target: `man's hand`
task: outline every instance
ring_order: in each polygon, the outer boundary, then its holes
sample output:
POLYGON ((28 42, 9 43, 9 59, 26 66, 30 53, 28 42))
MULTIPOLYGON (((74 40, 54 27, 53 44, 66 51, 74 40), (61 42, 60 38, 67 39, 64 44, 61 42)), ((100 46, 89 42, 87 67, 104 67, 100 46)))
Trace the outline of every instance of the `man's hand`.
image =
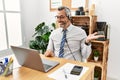
POLYGON ((96 31, 95 33, 88 35, 88 37, 86 39, 86 43, 90 43, 92 39, 93 40, 98 39, 98 38, 105 37, 104 35, 97 35, 98 33, 96 31))
POLYGON ((53 57, 54 55, 54 53, 52 51, 48 50, 47 50, 44 55, 47 57, 53 57))

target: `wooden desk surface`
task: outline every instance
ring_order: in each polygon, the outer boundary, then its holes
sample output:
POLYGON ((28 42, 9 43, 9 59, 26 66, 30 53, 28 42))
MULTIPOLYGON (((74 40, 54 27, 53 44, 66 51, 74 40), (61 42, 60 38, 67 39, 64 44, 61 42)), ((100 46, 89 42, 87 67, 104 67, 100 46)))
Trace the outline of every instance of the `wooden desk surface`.
POLYGON ((29 68, 23 67, 17 68, 13 70, 13 74, 7 77, 4 77, 0 76, 0 80, 54 80, 50 78, 47 76, 62 66, 66 63, 71 63, 84 66, 89 67, 89 71, 88 69, 87 71, 82 77, 80 80, 93 80, 94 74, 94 65, 93 64, 78 62, 79 61, 68 60, 60 58, 52 57, 45 57, 44 55, 40 55, 44 58, 46 58, 52 60, 61 62, 60 63, 60 64, 48 72, 46 73, 35 70, 29 68))

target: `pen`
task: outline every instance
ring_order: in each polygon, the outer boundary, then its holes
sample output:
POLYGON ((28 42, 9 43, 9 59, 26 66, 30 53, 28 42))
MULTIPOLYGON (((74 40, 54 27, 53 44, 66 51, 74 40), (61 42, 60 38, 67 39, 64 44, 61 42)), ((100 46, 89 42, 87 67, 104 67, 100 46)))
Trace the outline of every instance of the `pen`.
POLYGON ((65 77, 67 80, 67 75, 65 73, 65 77))
POLYGON ((66 73, 64 69, 63 68, 64 75, 66 79, 68 78, 66 73))

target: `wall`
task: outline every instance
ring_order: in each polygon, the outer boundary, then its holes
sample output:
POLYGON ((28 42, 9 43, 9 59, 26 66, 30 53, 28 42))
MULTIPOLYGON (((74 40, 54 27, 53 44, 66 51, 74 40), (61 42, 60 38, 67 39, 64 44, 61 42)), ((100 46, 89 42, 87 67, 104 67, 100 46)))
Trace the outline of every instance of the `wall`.
POLYGON ((49 6, 48 8, 49 2, 50 1, 42 0, 44 1, 36 0, 21 0, 21 5, 22 3, 21 7, 22 11, 22 26, 25 34, 24 37, 24 41, 25 45, 27 45, 28 47, 29 40, 34 38, 32 36, 34 33, 34 28, 41 22, 45 21, 47 25, 48 24, 56 21, 55 20, 55 19, 53 15, 54 15, 56 14, 52 12, 52 14, 49 10, 49 6))
MULTIPOLYGON (((120 72, 120 66, 119 62, 120 60, 119 56, 120 56, 119 50, 120 38, 119 40, 118 36, 120 29, 119 25, 120 23, 119 24, 120 19, 119 21, 120 15, 119 16, 120 12, 120 9, 117 8, 120 7, 119 2, 120 4, 120 1, 118 0, 92 0, 95 1, 96 5, 96 14, 98 17, 98 21, 107 21, 110 25, 110 44, 108 62, 108 74, 107 72, 108 77, 113 78, 115 79, 113 80, 118 80, 118 79, 120 80, 119 76, 120 76, 119 70, 120 72)), ((24 34, 25 39, 25 43, 28 45, 29 40, 32 39, 32 36, 34 32, 34 28, 35 28, 37 24, 43 21, 47 22, 48 24, 55 21, 54 16, 55 16, 55 12, 50 12, 49 9, 49 0, 21 0, 22 6, 21 5, 22 13, 22 25, 25 35, 24 34)))
POLYGON ((110 25, 110 43, 109 48, 110 46, 109 50, 108 69, 108 77, 112 77, 118 79, 120 79, 119 77, 120 75, 119 70, 120 72, 120 64, 118 64, 120 59, 119 56, 120 56, 119 51, 119 43, 118 43, 120 40, 117 35, 119 34, 120 28, 118 25, 119 25, 119 21, 120 15, 119 16, 120 12, 120 9, 118 9, 118 6, 120 6, 119 3, 120 1, 114 0, 116 1, 112 0, 108 0, 100 1, 102 0, 97 0, 96 3, 96 13, 98 16, 98 20, 101 21, 101 20, 103 21, 107 21, 110 25))

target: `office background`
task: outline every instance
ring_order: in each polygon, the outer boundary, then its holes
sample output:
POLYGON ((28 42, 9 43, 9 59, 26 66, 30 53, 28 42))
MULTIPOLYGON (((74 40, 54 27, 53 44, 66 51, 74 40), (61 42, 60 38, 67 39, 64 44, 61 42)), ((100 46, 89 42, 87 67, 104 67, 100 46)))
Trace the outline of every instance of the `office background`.
MULTIPOLYGON (((104 21, 108 22, 109 25, 110 23, 110 41, 109 48, 108 65, 108 71, 107 75, 109 78, 109 80, 119 80, 120 72, 119 74, 120 68, 120 63, 119 65, 120 57, 119 59, 120 53, 119 54, 120 39, 117 37, 119 37, 120 27, 119 28, 120 22, 119 23, 120 14, 119 16, 120 12, 119 6, 120 1, 118 0, 96 0, 96 1, 94 0, 96 4, 96 14, 98 17, 98 21, 104 21)), ((34 27, 35 29, 36 25, 43 21, 44 21, 48 24, 52 22, 55 22, 55 18, 54 17, 56 13, 54 12, 50 12, 49 7, 49 0, 20 0, 21 2, 22 19, 22 28, 24 36, 24 42, 27 46, 30 39, 32 39, 32 36, 34 32, 34 27)), ((93 0, 89 0, 90 2, 93 0)), ((74 15, 74 12, 73 13, 74 15)))

